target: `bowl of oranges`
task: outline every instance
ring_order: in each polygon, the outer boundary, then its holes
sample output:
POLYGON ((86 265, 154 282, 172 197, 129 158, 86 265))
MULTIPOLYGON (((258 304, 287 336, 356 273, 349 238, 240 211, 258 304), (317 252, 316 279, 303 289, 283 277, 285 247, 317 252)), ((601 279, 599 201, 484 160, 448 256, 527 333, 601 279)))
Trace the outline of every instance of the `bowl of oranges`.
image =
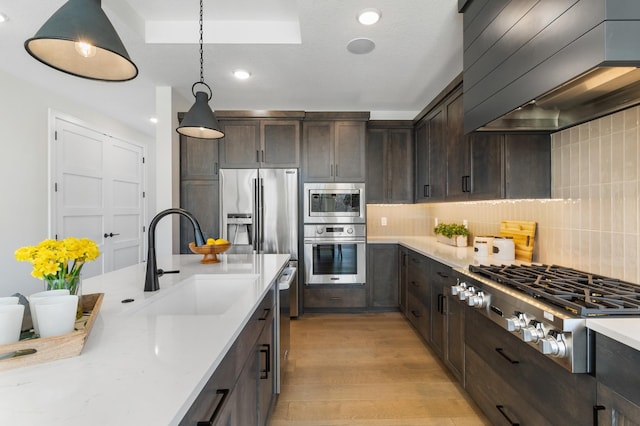
POLYGON ((220 261, 217 257, 217 255, 226 251, 232 246, 227 240, 220 238, 216 239, 208 238, 205 245, 201 246, 196 246, 194 242, 189 243, 189 247, 192 252, 196 254, 203 254, 204 256, 200 263, 206 264, 215 263, 219 263, 220 261))

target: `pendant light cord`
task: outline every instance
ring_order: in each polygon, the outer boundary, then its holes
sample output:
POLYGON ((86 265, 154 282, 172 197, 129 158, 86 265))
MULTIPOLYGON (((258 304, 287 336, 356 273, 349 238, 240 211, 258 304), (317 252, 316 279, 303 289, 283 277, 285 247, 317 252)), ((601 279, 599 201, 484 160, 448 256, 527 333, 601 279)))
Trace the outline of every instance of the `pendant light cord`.
POLYGON ((200 0, 200 4, 199 27, 199 44, 200 64, 200 82, 204 84, 203 69, 203 0, 200 0))
POLYGON ((212 96, 212 91, 209 85, 204 82, 204 71, 203 48, 203 0, 200 0, 199 30, 199 43, 200 65, 200 81, 193 84, 192 89, 192 94, 196 97, 195 87, 200 84, 206 87, 208 91, 208 100, 211 100, 212 96))

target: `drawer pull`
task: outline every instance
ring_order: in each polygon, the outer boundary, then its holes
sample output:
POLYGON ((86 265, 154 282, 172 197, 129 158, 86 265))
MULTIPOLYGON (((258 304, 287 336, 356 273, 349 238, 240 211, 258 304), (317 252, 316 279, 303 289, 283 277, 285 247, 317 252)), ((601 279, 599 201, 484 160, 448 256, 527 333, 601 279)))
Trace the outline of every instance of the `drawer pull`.
POLYGON ((503 416, 509 423, 512 426, 520 426, 520 423, 516 422, 513 422, 509 417, 504 410, 504 406, 500 405, 496 405, 496 407, 503 416))
POLYGON ((216 391, 216 395, 222 395, 211 416, 209 420, 199 421, 197 422, 197 426, 211 426, 215 424, 217 417, 222 410, 229 394, 229 389, 219 389, 216 391))
POLYGON ((512 364, 519 364, 519 361, 515 360, 511 358, 507 355, 504 352, 503 348, 495 348, 496 352, 512 364))
POLYGON ((440 271, 438 271, 437 274, 439 276, 442 278, 447 279, 449 278, 449 274, 448 276, 447 274, 440 271))
POLYGON ((417 318, 420 318, 422 316, 419 311, 413 310, 411 310, 412 315, 417 318))
POLYGON ((261 318, 260 316, 258 319, 259 321, 263 321, 267 319, 271 310, 270 308, 266 308, 263 310, 263 314, 261 318))

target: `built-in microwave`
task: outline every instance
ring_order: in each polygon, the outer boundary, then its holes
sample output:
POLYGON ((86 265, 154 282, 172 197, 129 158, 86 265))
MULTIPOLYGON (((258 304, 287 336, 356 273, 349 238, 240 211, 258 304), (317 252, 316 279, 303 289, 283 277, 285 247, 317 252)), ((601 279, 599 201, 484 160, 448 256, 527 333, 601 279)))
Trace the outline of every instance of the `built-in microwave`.
POLYGON ((304 223, 365 223, 365 212, 366 208, 365 195, 365 183, 304 183, 304 223))

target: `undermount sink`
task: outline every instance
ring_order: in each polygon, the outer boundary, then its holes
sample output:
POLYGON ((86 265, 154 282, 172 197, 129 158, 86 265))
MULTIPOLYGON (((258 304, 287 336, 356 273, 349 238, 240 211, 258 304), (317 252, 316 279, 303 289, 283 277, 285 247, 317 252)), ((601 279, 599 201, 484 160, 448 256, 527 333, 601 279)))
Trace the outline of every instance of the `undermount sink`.
POLYGON ((224 275, 195 275, 167 289, 161 289, 160 293, 146 300, 139 306, 133 308, 127 314, 134 315, 222 315, 245 295, 250 293, 250 288, 254 286, 260 275, 252 274, 226 274, 224 275))

